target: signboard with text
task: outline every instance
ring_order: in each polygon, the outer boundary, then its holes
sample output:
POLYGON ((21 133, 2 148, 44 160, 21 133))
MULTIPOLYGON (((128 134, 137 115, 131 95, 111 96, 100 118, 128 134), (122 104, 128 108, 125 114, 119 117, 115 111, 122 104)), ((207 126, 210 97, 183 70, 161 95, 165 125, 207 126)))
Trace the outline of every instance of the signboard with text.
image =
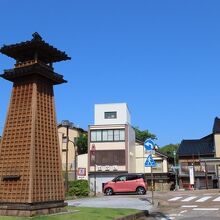
POLYGON ((86 168, 78 168, 78 176, 86 176, 86 168))
POLYGON ((190 183, 192 185, 194 185, 194 170, 193 166, 188 166, 189 171, 190 183))

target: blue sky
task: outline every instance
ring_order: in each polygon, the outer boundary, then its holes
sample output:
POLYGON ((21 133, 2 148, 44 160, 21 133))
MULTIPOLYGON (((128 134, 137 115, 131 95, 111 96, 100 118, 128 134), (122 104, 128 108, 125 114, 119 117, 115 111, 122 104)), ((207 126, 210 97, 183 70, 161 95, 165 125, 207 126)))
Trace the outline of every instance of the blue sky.
MULTIPOLYGON (((94 104, 103 103, 127 102, 132 116, 132 125, 148 130, 157 135, 158 139, 157 143, 161 146, 171 143, 178 143, 183 139, 190 139, 199 138, 211 133, 214 118, 220 114, 220 1, 186 0, 150 0, 140 0, 136 1, 124 0, 77 0, 48 1, 42 0, 35 1, 25 0, 1 0, 0 5, 1 10, 0 17, 0 45, 9 44, 31 39, 31 34, 36 31, 40 33, 44 40, 64 51, 71 56, 72 60, 55 64, 55 71, 63 75, 69 83, 55 86, 57 120, 68 119, 86 130, 89 124, 93 124, 94 104)), ((2 133, 11 91, 12 83, 0 78, 0 133, 2 133)), ((0 54, 0 71, 11 68, 15 62, 10 58, 0 54)))

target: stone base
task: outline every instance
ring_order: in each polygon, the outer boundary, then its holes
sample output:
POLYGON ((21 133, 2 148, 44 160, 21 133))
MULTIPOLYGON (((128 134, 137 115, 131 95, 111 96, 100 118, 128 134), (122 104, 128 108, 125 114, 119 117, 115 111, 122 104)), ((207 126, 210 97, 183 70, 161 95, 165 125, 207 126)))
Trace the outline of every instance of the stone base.
POLYGON ((47 202, 27 204, 21 203, 0 203, 0 216, 18 216, 29 217, 37 215, 45 215, 57 213, 62 212, 67 212, 67 211, 65 207, 68 204, 63 201, 55 201, 53 202, 47 202))

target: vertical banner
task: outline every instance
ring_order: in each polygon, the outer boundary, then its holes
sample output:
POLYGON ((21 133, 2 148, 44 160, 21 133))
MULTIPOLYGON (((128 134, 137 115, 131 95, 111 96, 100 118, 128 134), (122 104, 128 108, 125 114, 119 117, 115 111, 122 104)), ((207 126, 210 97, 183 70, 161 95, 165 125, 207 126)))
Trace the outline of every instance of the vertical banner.
POLYGON ((189 170, 189 174, 190 182, 191 185, 194 185, 194 167, 192 166, 188 166, 189 170))

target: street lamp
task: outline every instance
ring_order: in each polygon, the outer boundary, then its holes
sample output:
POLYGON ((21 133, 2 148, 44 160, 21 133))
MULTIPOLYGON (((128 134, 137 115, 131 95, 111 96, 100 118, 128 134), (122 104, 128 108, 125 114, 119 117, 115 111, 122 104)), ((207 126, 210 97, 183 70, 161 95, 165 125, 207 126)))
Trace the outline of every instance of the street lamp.
POLYGON ((66 127, 66 164, 65 179, 65 191, 67 194, 68 190, 68 150, 69 134, 69 128, 73 127, 73 123, 68 120, 63 120, 61 123, 62 126, 65 127, 66 127))
POLYGON ((64 135, 63 133, 62 142, 63 143, 67 143, 67 141, 72 143, 74 146, 74 159, 75 157, 74 162, 74 168, 75 166, 74 175, 74 180, 78 179, 77 178, 77 160, 78 152, 77 143, 78 137, 74 137, 74 141, 71 140, 65 136, 64 135))
POLYGON ((174 168, 175 172, 175 190, 178 190, 179 189, 177 176, 177 172, 176 159, 176 152, 174 149, 173 153, 174 157, 174 164, 175 170, 174 168))

